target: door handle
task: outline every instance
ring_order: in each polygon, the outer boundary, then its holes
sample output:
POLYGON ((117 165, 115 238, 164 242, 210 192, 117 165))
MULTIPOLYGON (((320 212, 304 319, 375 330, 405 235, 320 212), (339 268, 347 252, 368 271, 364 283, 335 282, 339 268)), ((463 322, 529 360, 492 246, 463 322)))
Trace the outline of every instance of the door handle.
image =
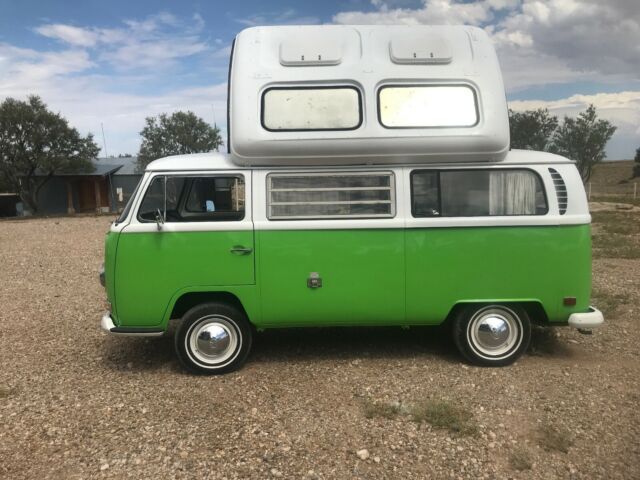
POLYGON ((247 255, 251 253, 252 253, 253 249, 251 248, 246 248, 242 246, 233 246, 235 247, 231 248, 230 252, 237 255, 247 255))

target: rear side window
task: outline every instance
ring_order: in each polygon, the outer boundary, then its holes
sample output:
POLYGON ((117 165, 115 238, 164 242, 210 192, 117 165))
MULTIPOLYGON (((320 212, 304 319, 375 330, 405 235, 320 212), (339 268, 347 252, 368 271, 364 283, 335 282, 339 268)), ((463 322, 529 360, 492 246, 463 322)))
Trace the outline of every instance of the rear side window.
POLYGON ((270 174, 267 178, 268 203, 267 208, 268 218, 272 220, 285 219, 362 218, 391 217, 395 216, 395 191, 394 176, 392 172, 372 172, 368 173, 285 174, 270 174))
POLYGON ((196 177, 176 176, 156 176, 152 181, 147 190, 138 213, 138 219, 142 222, 155 222, 158 215, 166 222, 234 221, 244 219, 245 203, 244 180, 242 176, 200 176, 196 177))
POLYGON ((362 124, 362 115, 361 96, 359 90, 354 87, 346 86, 344 87, 304 87, 286 88, 276 87, 268 89, 263 93, 262 100, 261 119, 263 127, 270 131, 311 131, 334 130, 351 130, 356 129, 362 124))
POLYGON ((540 177, 534 171, 522 169, 494 170, 473 169, 475 170, 450 170, 446 171, 420 170, 414 171, 411 176, 412 202, 412 216, 417 217, 433 217, 437 216, 448 217, 499 216, 530 215, 545 215, 548 210, 546 198, 540 177))
POLYGON ((378 111, 380 123, 387 128, 471 127, 477 124, 478 120, 477 102, 475 92, 471 87, 464 85, 397 85, 395 86, 383 86, 378 92, 378 111))

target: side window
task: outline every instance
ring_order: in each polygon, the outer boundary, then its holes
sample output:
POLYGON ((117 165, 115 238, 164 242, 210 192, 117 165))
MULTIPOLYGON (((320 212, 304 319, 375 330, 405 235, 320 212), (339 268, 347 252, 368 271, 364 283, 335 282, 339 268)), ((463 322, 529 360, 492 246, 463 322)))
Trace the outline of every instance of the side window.
POLYGON ((412 213, 414 217, 427 217, 438 216, 440 213, 439 198, 438 175, 438 171, 414 171, 411 176, 412 213))
POLYGON ((262 95, 261 116, 262 126, 268 131, 311 131, 334 130, 350 130, 357 129, 362 123, 362 106, 360 91, 352 86, 334 87, 273 87, 266 90, 262 95))
POLYGON ((478 120, 477 102, 475 92, 469 85, 395 85, 393 86, 383 86, 378 92, 378 114, 381 125, 386 128, 429 128, 452 127, 471 127, 477 124, 478 120))
POLYGON ((124 208, 119 216, 115 222, 116 225, 124 221, 128 216, 132 207, 134 200, 135 199, 141 184, 141 180, 139 180, 133 192, 129 197, 124 208))
POLYGON ((182 214, 184 221, 206 221, 229 220, 240 220, 244 218, 245 202, 243 178, 238 176, 228 177, 217 177, 199 177, 190 179, 190 186, 182 214))
POLYGON ((548 211, 546 198, 541 180, 534 171, 519 169, 503 170, 474 169, 474 170, 414 171, 411 176, 412 194, 412 213, 414 217, 442 216, 447 217, 499 216, 530 215, 544 215, 548 211))
POLYGON ((394 176, 392 172, 372 172, 359 174, 350 173, 308 174, 270 174, 267 178, 268 204, 268 218, 272 220, 285 219, 364 218, 389 217, 395 216, 395 195, 394 176))
POLYGON ((157 213, 160 212, 160 214, 164 219, 164 214, 165 208, 164 204, 165 192, 165 176, 155 176, 146 191, 146 192, 138 212, 138 220, 144 222, 155 222, 157 213))
POLYGON ((159 211, 165 222, 183 222, 226 221, 241 220, 244 216, 245 197, 244 192, 244 180, 242 176, 200 176, 196 177, 174 176, 159 176, 154 178, 147 190, 138 213, 138 219, 142 222, 155 222, 159 211))

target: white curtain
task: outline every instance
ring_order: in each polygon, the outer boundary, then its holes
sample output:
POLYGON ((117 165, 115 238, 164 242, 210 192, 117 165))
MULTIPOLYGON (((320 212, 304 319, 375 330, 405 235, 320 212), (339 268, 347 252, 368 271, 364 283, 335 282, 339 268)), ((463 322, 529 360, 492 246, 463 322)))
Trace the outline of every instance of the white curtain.
POLYGON ((490 215, 532 215, 536 213, 536 177, 530 172, 525 171, 521 172, 493 171, 490 176, 490 215))

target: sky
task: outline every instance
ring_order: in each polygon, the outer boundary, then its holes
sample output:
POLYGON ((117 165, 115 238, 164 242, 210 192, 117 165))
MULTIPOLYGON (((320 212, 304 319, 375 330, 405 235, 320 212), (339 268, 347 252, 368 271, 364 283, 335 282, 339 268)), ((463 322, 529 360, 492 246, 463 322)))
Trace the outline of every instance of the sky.
POLYGON ((108 0, 56 1, 0 0, 0 101, 7 97, 24 99, 31 94, 40 95, 52 110, 59 112, 83 133, 91 132, 103 147, 102 127, 107 147, 101 155, 136 154, 140 144, 140 134, 145 117, 189 109, 226 132, 226 80, 231 41, 240 30, 249 26, 284 24, 468 24, 485 29, 494 41, 503 73, 510 109, 519 110, 546 107, 556 116, 576 115, 592 102, 600 115, 618 127, 606 150, 609 159, 631 159, 640 143, 640 0, 373 0, 314 1, 276 0, 226 1, 108 0))

